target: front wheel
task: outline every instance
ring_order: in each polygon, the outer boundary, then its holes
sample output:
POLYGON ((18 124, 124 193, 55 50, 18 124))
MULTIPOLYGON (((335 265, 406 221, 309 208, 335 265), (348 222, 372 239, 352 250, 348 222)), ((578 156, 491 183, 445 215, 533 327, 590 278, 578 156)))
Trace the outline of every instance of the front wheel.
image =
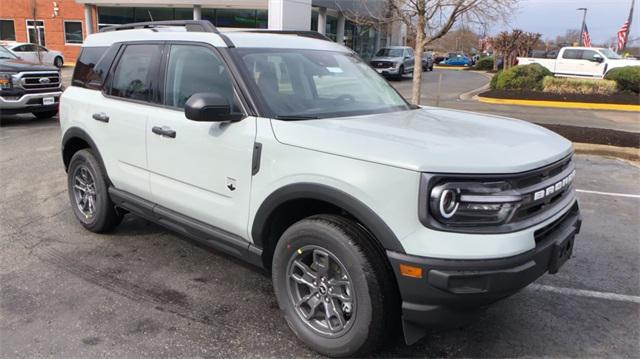
POLYGON ((108 188, 106 177, 103 173, 98 161, 91 150, 87 149, 83 149, 75 153, 71 158, 68 170, 68 189, 71 206, 76 217, 85 228, 93 232, 100 233, 108 231, 112 229, 120 223, 122 219, 122 214, 116 210, 114 205, 108 195, 108 188))
POLYGON ((299 339, 316 351, 324 355, 339 357, 350 356, 362 356, 374 350, 388 338, 399 318, 398 313, 397 291, 390 271, 387 267, 383 257, 375 247, 368 233, 356 223, 343 217, 331 215, 318 215, 299 221, 285 231, 275 249, 272 268, 272 276, 275 293, 281 310, 289 326, 299 339))

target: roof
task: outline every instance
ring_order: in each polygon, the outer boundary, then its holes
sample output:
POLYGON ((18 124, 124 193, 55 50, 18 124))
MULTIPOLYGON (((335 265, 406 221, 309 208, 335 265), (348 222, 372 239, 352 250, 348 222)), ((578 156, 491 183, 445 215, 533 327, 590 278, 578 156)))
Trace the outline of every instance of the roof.
POLYGON ((221 36, 225 36, 232 42, 234 47, 243 48, 289 48, 347 52, 352 52, 352 50, 335 42, 301 36, 295 34, 264 32, 249 30, 243 31, 235 29, 227 31, 223 28, 219 29, 221 33, 186 31, 184 27, 176 27, 169 26, 163 27, 101 32, 87 36, 82 46, 87 47, 109 46, 114 43, 121 42, 150 41, 191 41, 208 43, 216 47, 228 47, 221 36))

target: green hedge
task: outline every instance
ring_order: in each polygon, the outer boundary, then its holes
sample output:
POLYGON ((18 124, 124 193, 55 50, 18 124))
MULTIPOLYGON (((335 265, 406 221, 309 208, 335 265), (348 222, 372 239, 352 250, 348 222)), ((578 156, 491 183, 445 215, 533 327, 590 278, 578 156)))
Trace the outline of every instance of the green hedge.
POLYGON ((498 90, 520 90, 541 91, 543 88, 543 80, 545 76, 552 76, 553 74, 546 68, 538 64, 532 64, 528 65, 519 65, 498 73, 493 77, 490 88, 498 90))
POLYGON ((620 91, 631 91, 636 93, 640 93, 640 66, 629 66, 625 67, 615 68, 611 70, 606 74, 605 79, 616 81, 616 82, 620 91))
POLYGON ((492 70, 494 61, 492 57, 485 57, 478 60, 475 65, 474 68, 478 70, 492 70))

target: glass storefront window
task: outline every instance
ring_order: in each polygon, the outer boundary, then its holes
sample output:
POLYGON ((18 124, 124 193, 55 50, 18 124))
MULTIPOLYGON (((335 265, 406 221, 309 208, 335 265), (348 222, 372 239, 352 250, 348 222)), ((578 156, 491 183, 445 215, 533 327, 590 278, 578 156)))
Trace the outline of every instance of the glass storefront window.
MULTIPOLYGON (((193 8, 137 7, 98 7, 98 16, 99 28, 103 28, 109 25, 123 24, 137 22, 172 20, 184 20, 193 19, 193 8)), ((240 9, 220 9, 202 8, 202 19, 211 21, 215 26, 222 27, 245 28, 267 28, 268 18, 268 10, 240 9)))

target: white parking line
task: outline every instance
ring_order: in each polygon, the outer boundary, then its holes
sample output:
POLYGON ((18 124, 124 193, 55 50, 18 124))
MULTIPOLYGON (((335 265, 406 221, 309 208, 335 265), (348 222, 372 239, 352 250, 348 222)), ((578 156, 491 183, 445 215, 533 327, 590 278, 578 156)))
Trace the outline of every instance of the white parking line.
POLYGON ((636 303, 640 304, 640 296, 636 296, 619 294, 606 292, 602 292, 587 290, 568 288, 556 287, 545 285, 535 284, 531 284, 526 288, 536 291, 544 291, 556 293, 561 294, 577 296, 594 298, 626 302, 636 303))
POLYGON ((576 192, 591 194, 619 197, 632 198, 640 198, 640 195, 628 194, 620 193, 604 192, 587 190, 577 189, 576 192))

